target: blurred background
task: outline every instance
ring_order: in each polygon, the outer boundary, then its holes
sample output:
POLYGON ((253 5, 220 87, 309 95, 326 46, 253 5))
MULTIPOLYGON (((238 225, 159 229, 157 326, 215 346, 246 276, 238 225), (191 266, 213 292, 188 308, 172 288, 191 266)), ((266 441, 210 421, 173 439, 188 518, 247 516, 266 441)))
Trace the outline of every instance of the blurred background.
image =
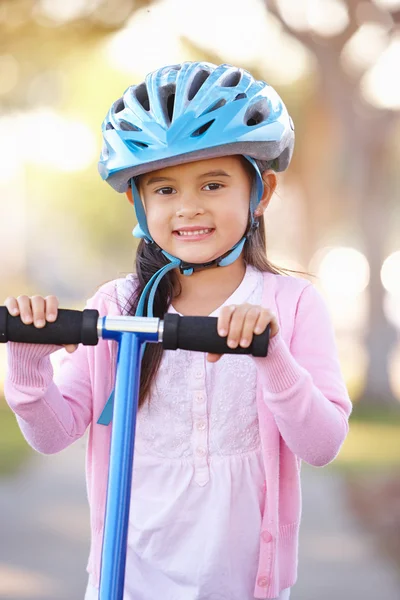
MULTIPOLYGON (((392 599, 400 597, 400 207, 400 0, 159 0, 1 0, 0 5, 0 295, 55 294, 63 307, 80 308, 103 282, 133 271, 136 242, 130 233, 136 222, 131 205, 101 180, 96 165, 101 145, 101 123, 111 103, 131 84, 140 82, 149 70, 188 59, 240 65, 274 86, 285 100, 296 126, 296 147, 290 170, 283 175, 266 216, 269 258, 278 266, 307 273, 326 298, 334 321, 342 368, 354 405, 350 433, 336 462, 322 470, 304 468, 304 519, 300 549, 299 582, 293 590, 293 600, 346 599, 392 599)), ((27 447, 6 404, 0 397, 0 598, 69 600, 83 598, 88 540, 87 510, 84 485, 84 440, 55 457, 40 457, 27 447)), ((0 382, 5 378, 5 348, 0 348, 0 382)))

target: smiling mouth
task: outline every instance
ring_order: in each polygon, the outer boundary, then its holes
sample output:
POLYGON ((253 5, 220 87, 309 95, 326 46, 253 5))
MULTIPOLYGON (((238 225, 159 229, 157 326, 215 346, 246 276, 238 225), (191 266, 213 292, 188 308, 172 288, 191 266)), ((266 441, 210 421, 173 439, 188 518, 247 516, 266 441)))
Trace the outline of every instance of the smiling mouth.
POLYGON ((206 235, 211 233, 215 230, 212 228, 202 228, 204 229, 190 230, 177 230, 173 233, 181 237, 189 237, 206 235))

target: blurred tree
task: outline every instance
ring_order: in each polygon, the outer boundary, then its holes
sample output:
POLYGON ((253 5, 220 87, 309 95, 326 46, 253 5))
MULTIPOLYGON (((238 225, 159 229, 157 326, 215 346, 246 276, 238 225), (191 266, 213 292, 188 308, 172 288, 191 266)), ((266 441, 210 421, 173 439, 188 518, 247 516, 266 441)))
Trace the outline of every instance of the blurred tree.
MULTIPOLYGON (((0 116, 27 114, 34 109, 80 121, 97 134, 98 148, 101 144, 100 125, 110 105, 132 81, 127 75, 112 69, 108 63, 104 47, 108 39, 125 26, 134 13, 151 5, 149 0, 5 0, 0 0, 0 116)), ((13 223, 12 217, 30 224, 14 232, 7 249, 10 256, 18 249, 26 256, 20 269, 7 270, 7 261, 3 261, 2 289, 5 296, 12 293, 58 293, 64 301, 79 300, 91 293, 100 282, 132 269, 135 243, 126 226, 127 218, 135 221, 132 209, 106 185, 101 182, 94 163, 84 170, 66 171, 22 159, 15 185, 3 184, 1 201, 7 211, 7 223, 13 223), (41 234, 47 232, 45 245, 41 234), (53 242, 51 256, 48 250, 53 242)))
MULTIPOLYGON (((353 57, 353 65, 346 60, 350 44, 365 25, 372 24, 380 27, 382 32, 381 47, 377 54, 375 61, 388 46, 400 20, 400 11, 390 12, 382 6, 384 2, 360 0, 331 0, 314 4, 320 7, 320 13, 311 15, 309 0, 301 0, 294 11, 292 4, 284 0, 265 0, 267 8, 279 21, 285 31, 302 43, 315 56, 318 67, 319 94, 332 115, 333 120, 341 130, 340 152, 344 192, 337 197, 337 202, 342 204, 342 215, 350 219, 356 234, 362 238, 363 248, 369 262, 371 273, 369 289, 370 305, 367 340, 369 359, 366 384, 363 394, 365 401, 389 403, 395 401, 389 382, 388 371, 388 359, 396 334, 386 319, 383 309, 384 293, 380 277, 380 269, 389 249, 387 244, 395 198, 391 187, 393 164, 393 130, 399 114, 393 109, 381 107, 366 100, 363 76, 370 65, 362 61, 362 54, 368 55, 368 41, 364 44, 357 64, 353 57), (329 8, 335 9, 329 24, 329 8), (299 14, 299 5, 303 5, 303 14, 299 14)), ((394 73, 388 73, 387 77, 394 77, 394 73)))
POLYGON ((0 94, 0 110, 27 108, 33 102, 41 100, 40 87, 44 88, 43 92, 53 96, 54 101, 61 93, 60 86, 62 82, 59 77, 54 77, 54 70, 62 60, 64 64, 69 54, 73 54, 85 47, 85 52, 96 46, 107 36, 123 27, 134 12, 141 8, 151 5, 152 0, 0 0, 0 60, 0 79, 14 80, 16 85, 9 85, 8 92, 3 89, 0 94))

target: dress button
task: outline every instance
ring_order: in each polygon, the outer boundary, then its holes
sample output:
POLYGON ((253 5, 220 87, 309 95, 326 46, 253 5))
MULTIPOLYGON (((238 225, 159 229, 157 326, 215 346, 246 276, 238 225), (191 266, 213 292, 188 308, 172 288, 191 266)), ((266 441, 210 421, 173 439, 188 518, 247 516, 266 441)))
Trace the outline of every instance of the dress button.
POLYGON ((203 457, 206 455, 206 450, 204 448, 200 447, 199 446, 196 450, 196 452, 197 456, 202 458, 203 457))
POLYGON ((261 535, 262 539, 265 543, 268 543, 272 541, 272 536, 270 532, 266 530, 264 530, 261 535))
POLYGON ((258 586, 263 587, 267 587, 268 585, 268 578, 266 577, 259 577, 257 581, 258 586))
POLYGON ((197 395, 196 393, 196 400, 199 404, 204 402, 204 395, 202 393, 198 393, 197 395))
POLYGON ((199 421, 198 421, 196 426, 199 431, 204 431, 206 428, 206 422, 203 420, 199 421))
POLYGON ((199 370, 198 369, 195 373, 195 377, 198 379, 202 378, 203 376, 203 371, 199 370))

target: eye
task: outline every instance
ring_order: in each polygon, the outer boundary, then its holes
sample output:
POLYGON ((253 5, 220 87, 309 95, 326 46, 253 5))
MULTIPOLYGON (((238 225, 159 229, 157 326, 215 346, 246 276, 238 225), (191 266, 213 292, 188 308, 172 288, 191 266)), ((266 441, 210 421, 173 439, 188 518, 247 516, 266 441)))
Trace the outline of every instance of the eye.
POLYGON ((216 183, 208 183, 210 184, 206 184, 202 189, 206 190, 207 191, 215 191, 224 187, 222 184, 216 183))
POLYGON ((170 195, 176 193, 176 191, 174 188, 170 187, 164 187, 156 190, 156 193, 160 195, 170 195))

